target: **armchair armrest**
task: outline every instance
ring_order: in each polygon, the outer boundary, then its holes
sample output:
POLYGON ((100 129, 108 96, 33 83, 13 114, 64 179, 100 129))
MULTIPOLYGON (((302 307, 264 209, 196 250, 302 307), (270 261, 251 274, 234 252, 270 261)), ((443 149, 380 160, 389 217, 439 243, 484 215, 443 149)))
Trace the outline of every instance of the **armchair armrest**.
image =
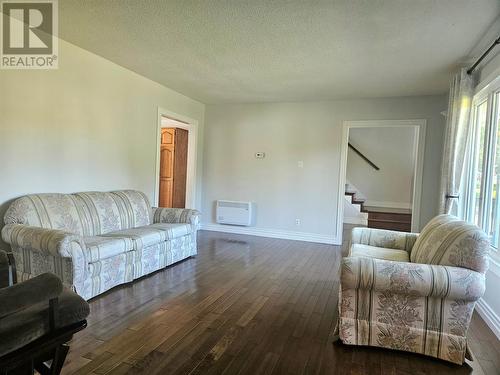
POLYGON ((197 229, 199 228, 201 215, 199 211, 193 209, 171 208, 161 208, 153 207, 153 223, 186 223, 190 224, 197 229))
POLYGON ((362 227, 356 227, 352 229, 351 236, 351 244, 360 244, 402 250, 410 252, 418 236, 418 233, 410 233, 387 230, 378 229, 362 227))
POLYGON ((483 295, 485 288, 485 276, 481 273, 464 268, 457 267, 392 261, 363 257, 348 257, 343 259, 341 271, 341 283, 342 289, 361 289, 379 292, 389 292, 399 294, 407 294, 425 297, 433 297, 449 299, 458 299, 466 301, 476 301, 483 295))
POLYGON ((80 249, 86 249, 81 236, 61 230, 56 230, 30 226, 19 224, 8 224, 2 228, 2 237, 5 242, 11 245, 40 252, 47 255, 66 257, 72 257, 73 251, 73 244, 77 245, 80 249))
POLYGON ((9 287, 0 289, 0 317, 2 317, 16 312, 41 302, 48 301, 59 296, 63 290, 63 285, 61 280, 53 274, 49 273, 45 273, 23 282, 9 287))

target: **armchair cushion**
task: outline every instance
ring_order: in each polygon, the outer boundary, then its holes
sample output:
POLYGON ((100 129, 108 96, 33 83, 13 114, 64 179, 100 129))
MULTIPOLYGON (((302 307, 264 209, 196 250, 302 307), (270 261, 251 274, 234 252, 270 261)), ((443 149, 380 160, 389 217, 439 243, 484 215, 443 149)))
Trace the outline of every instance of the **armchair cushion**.
POLYGON ((418 236, 418 234, 379 229, 360 227, 352 228, 351 237, 351 244, 360 244, 391 249, 404 250, 410 253, 415 242, 418 236))
POLYGON ((433 297, 466 301, 476 301, 483 295, 485 286, 484 280, 485 276, 481 273, 467 269, 456 267, 390 261, 371 258, 355 257, 343 258, 341 280, 342 289, 357 289, 380 292, 385 292, 424 297, 433 297))
POLYGON ((436 264, 463 267, 483 273, 485 273, 488 267, 488 255, 490 248, 488 237, 481 229, 476 226, 466 222, 459 220, 455 217, 450 215, 439 215, 430 221, 424 228, 416 241, 411 254, 411 262, 416 263, 436 264))
POLYGON ((21 283, 8 287, 0 289, 0 318, 4 317, 41 302, 47 301, 58 296, 62 292, 63 288, 61 280, 53 274, 45 273, 21 283))
POLYGON ((407 251, 403 250, 392 249, 373 246, 360 244, 352 244, 350 251, 350 257, 368 257, 380 259, 407 262, 409 261, 409 255, 407 251))
MULTIPOLYGON (((44 302, 40 302, 30 307, 0 319, 0 346, 0 356, 11 352, 24 346, 50 332, 48 301, 44 302)), ((58 298, 58 327, 64 327, 85 320, 89 314, 90 311, 88 303, 76 294, 70 291, 63 291, 58 298)), ((23 282, 21 285, 27 282, 23 282)))

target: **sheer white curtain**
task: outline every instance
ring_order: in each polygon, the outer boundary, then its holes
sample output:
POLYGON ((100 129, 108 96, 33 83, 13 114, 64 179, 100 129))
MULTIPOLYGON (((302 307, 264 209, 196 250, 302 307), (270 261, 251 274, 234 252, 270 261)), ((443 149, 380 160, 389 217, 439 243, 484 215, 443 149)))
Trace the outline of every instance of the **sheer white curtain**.
POLYGON ((472 77, 466 73, 466 69, 461 69, 453 78, 450 85, 449 100, 444 138, 443 156, 441 167, 441 178, 439 204, 439 212, 456 214, 458 206, 458 197, 460 189, 460 184, 464 167, 466 150, 471 127, 470 114, 471 112, 474 82, 472 77))

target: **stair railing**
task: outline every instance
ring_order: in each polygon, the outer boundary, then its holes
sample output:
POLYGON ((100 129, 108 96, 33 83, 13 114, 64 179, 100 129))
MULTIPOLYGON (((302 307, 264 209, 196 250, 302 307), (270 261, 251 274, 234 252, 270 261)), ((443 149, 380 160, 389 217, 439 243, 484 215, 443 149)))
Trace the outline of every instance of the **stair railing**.
POLYGON ((348 143, 348 147, 351 149, 373 168, 377 171, 381 169, 376 165, 363 154, 355 147, 350 143, 348 143))

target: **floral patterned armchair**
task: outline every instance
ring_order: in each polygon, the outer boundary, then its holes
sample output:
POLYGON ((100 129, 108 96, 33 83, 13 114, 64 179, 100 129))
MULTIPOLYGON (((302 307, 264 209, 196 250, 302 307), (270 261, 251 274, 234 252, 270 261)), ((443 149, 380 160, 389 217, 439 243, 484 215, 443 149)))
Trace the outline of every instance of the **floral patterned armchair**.
POLYGON ((459 364, 464 362, 466 351, 466 334, 476 301, 483 295, 485 286, 485 273, 488 267, 489 240, 484 232, 477 227, 449 215, 440 215, 431 220, 419 234, 406 233, 366 228, 353 228, 349 256, 343 259, 341 271, 339 335, 343 343, 353 345, 368 345, 419 353, 459 364))

